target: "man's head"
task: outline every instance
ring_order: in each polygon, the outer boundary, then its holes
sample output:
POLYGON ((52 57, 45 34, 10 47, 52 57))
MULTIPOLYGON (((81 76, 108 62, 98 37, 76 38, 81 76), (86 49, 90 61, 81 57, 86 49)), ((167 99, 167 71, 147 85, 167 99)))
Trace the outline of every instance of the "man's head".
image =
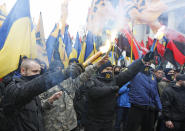
POLYGON ((37 59, 34 59, 36 62, 40 64, 41 68, 41 74, 45 74, 43 73, 47 72, 47 66, 45 62, 41 60, 36 58, 37 59))
POLYGON ((104 68, 101 72, 102 73, 108 72, 112 73, 113 71, 113 67, 108 67, 104 68))
POLYGON ((113 71, 113 67, 110 61, 108 61, 108 62, 102 65, 101 66, 98 70, 99 73, 110 72, 112 73, 113 71))
POLYGON ((39 75, 41 71, 41 67, 39 63, 36 61, 32 59, 26 59, 22 62, 21 67, 21 75, 24 76, 30 76, 39 75))
POLYGON ((145 62, 145 66, 151 66, 151 62, 149 61, 150 62, 145 62))
POLYGON ((160 80, 161 80, 164 75, 164 73, 162 67, 158 67, 156 68, 154 73, 157 79, 160 80))
POLYGON ((176 82, 177 80, 176 85, 183 87, 185 87, 185 74, 178 74, 176 77, 176 82))
POLYGON ((175 71, 171 68, 166 68, 164 72, 165 72, 165 75, 168 80, 173 81, 175 78, 175 71))
POLYGON ((72 63, 77 63, 75 64, 79 63, 78 59, 74 58, 73 58, 69 60, 69 65, 74 64, 72 63))
POLYGON ((144 68, 143 68, 142 72, 145 74, 149 74, 150 72, 150 70, 151 66, 150 68, 151 62, 145 62, 144 68))
POLYGON ((101 77, 102 78, 107 81, 108 81, 112 80, 113 76, 113 67, 110 61, 108 61, 108 62, 102 65, 98 70, 98 72, 101 77))
POLYGON ((125 68, 126 67, 126 63, 124 59, 123 58, 120 62, 122 68, 125 68))
POLYGON ((114 74, 117 75, 118 75, 121 69, 121 67, 119 66, 115 66, 114 69, 114 74))

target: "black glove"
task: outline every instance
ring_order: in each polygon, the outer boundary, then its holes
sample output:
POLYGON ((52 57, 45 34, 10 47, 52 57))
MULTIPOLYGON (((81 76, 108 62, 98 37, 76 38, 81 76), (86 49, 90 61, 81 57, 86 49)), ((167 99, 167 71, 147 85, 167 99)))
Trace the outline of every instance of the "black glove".
POLYGON ((113 92, 118 92, 119 88, 119 86, 112 86, 112 88, 111 88, 113 92))
POLYGON ((151 51, 147 53, 143 58, 144 62, 148 62, 154 58, 154 52, 151 52, 151 51))

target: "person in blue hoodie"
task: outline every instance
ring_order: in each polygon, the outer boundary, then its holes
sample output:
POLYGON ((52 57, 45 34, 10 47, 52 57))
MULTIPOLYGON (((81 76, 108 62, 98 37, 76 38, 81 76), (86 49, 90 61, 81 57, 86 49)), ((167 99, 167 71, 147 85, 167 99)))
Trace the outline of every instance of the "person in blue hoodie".
POLYGON ((115 127, 114 126, 115 131, 121 131, 121 122, 123 124, 122 129, 123 129, 122 131, 126 131, 127 122, 128 118, 128 115, 129 109, 131 105, 129 101, 129 97, 128 92, 129 94, 129 88, 126 87, 128 86, 130 82, 128 82, 128 83, 122 86, 119 90, 118 95, 119 95, 117 99, 117 104, 118 108, 117 106, 116 118, 115 127))
POLYGON ((162 106, 160 100, 158 91, 157 86, 157 81, 154 75, 151 71, 150 62, 146 62, 144 67, 131 81, 130 85, 129 98, 131 105, 131 107, 129 111, 128 120, 127 131, 137 131, 140 126, 141 128, 141 130, 144 131, 153 131, 156 111, 160 111, 162 110, 162 106))

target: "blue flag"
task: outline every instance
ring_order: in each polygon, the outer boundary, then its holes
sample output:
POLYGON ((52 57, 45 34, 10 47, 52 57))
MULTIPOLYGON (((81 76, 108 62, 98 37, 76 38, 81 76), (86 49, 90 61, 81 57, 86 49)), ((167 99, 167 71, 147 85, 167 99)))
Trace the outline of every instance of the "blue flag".
POLYGON ((46 42, 46 47, 48 59, 49 63, 51 63, 53 55, 56 45, 57 47, 58 38, 59 30, 59 26, 60 25, 56 24, 51 33, 49 37, 46 42))
POLYGON ((12 9, 6 18, 3 24, 0 29, 0 63, 3 63, 3 65, 0 69, 0 78, 4 77, 4 76, 13 71, 17 69, 20 57, 20 55, 30 57, 31 55, 31 51, 30 49, 32 44, 32 40, 31 27, 32 23, 30 15, 30 9, 29 0, 17 0, 17 1, 12 9))
POLYGON ((64 36, 64 40, 65 48, 68 58, 70 57, 70 53, 72 52, 72 41, 69 35, 69 34, 68 30, 69 26, 66 26, 65 29, 64 36))

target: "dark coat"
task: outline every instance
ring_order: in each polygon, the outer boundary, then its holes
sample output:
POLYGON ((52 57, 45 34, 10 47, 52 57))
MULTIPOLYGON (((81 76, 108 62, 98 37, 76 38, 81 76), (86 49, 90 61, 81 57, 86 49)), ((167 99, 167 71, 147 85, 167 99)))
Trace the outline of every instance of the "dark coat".
POLYGON ((118 91, 118 86, 121 87, 133 78, 139 71, 142 66, 143 68, 143 62, 142 64, 141 60, 137 60, 132 64, 125 70, 118 75, 114 80, 108 82, 106 81, 101 80, 99 77, 95 77, 91 78, 88 84, 87 83, 88 89, 88 116, 87 114, 88 120, 103 121, 112 121, 113 119, 116 103, 116 94, 118 91))
MULTIPOLYGON (((62 72, 56 72, 52 73, 47 73, 30 81, 29 81, 22 77, 20 78, 15 78, 5 89, 3 98, 1 102, 1 107, 3 107, 3 111, 5 115, 9 122, 9 126, 4 128, 8 128, 7 129, 7 131, 43 131, 42 116, 42 110, 40 100, 37 96, 45 91, 50 88, 54 86, 58 83, 67 78, 62 72)), ((1 124, 0 129, 0 130, 5 127, 3 127, 1 124)))
POLYGON ((185 88, 183 87, 178 87, 175 85, 172 86, 164 89, 164 90, 162 94, 161 99, 163 109, 162 112, 165 120, 170 120, 174 121, 172 120, 179 121, 185 121, 185 88))
MULTIPOLYGON (((23 91, 20 90, 23 88, 22 86, 28 81, 22 78, 17 78, 7 86, 6 89, 5 93, 7 93, 9 92, 11 96, 8 97, 11 98, 9 97, 13 98, 9 101, 7 99, 6 102, 4 106, 4 111, 9 122, 10 123, 11 131, 44 131, 43 129, 42 112, 41 103, 39 97, 30 96, 28 91, 26 88, 28 87, 24 87, 26 89, 23 91), (26 98, 27 94, 29 96, 26 98)), ((2 101, 5 102, 5 101, 6 100, 2 101)), ((39 86, 38 89, 39 91, 39 86)))
POLYGON ((116 93, 114 90, 114 88, 118 88, 116 85, 115 81, 105 82, 98 78, 98 75, 97 77, 91 78, 91 83, 92 81, 94 85, 88 89, 88 116, 87 114, 88 119, 99 120, 112 120, 113 118, 114 110, 116 103, 116 93))

